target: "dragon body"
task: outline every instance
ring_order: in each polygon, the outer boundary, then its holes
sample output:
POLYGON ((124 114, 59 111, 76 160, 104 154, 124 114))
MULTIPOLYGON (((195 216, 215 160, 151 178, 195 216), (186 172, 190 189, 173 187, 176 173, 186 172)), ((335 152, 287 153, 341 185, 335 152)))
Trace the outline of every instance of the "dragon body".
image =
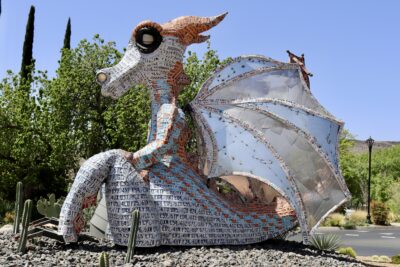
MULTIPOLYGON (((84 224, 82 213, 83 208, 96 204, 96 195, 104 182, 108 225, 107 236, 116 244, 127 245, 130 230, 131 214, 134 209, 139 209, 141 214, 138 233, 137 246, 148 247, 163 245, 208 245, 256 243, 283 234, 297 225, 299 220, 304 233, 308 233, 306 217, 304 211, 304 203, 301 198, 298 187, 292 180, 281 178, 281 184, 271 183, 281 195, 268 204, 260 203, 243 204, 230 202, 208 187, 204 178, 207 173, 207 164, 214 174, 219 172, 207 160, 200 166, 194 166, 188 158, 184 147, 189 135, 184 113, 175 105, 181 88, 191 82, 183 71, 182 62, 185 50, 188 45, 205 41, 209 37, 199 34, 218 24, 226 15, 207 18, 193 17, 181 17, 161 25, 150 21, 141 22, 134 30, 126 52, 121 61, 113 67, 101 70, 97 74, 97 80, 102 86, 103 95, 118 98, 134 84, 144 84, 149 88, 151 100, 151 119, 148 145, 133 153, 120 150, 112 150, 95 155, 83 164, 76 177, 62 208, 60 217, 59 230, 66 242, 75 242, 84 224)), ((283 163, 275 164, 273 160, 257 160, 269 165, 269 169, 275 166, 282 167, 283 163)), ((200 92, 196 103, 204 103, 204 93, 200 92)), ((215 156, 213 160, 217 161, 216 151, 203 149, 203 153, 210 152, 215 156)), ((206 134, 203 138, 213 140, 219 138, 206 134)), ((199 119, 205 128, 210 123, 199 119)), ((235 174, 225 169, 220 174, 235 174)), ((269 184, 266 178, 259 177, 261 182, 269 184)), ((215 126, 213 131, 217 133, 222 126, 215 126)), ((194 105, 194 109, 200 112, 201 108, 194 105)), ((213 156, 205 155, 207 159, 213 156)))

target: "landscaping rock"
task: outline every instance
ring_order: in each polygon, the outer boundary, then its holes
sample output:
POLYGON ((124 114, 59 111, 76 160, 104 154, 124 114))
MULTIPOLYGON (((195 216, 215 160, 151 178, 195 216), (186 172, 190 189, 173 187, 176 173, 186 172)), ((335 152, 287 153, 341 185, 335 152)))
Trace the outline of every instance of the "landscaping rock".
POLYGON ((12 233, 0 233, 0 266, 4 267, 19 266, 72 266, 76 267, 85 266, 98 266, 98 256, 103 250, 109 254, 110 266, 129 266, 158 267, 163 266, 167 267, 178 266, 184 267, 216 266, 313 266, 325 266, 329 267, 342 266, 358 267, 365 265, 347 256, 340 255, 333 252, 323 252, 293 241, 273 240, 251 245, 202 247, 182 247, 164 246, 156 248, 136 248, 132 263, 124 265, 124 258, 126 254, 126 248, 117 246, 107 241, 100 241, 86 237, 76 244, 66 245, 44 237, 37 238, 35 244, 28 240, 28 252, 22 255, 16 252, 18 244, 14 239, 12 233))
POLYGON ((9 232, 13 232, 13 225, 11 224, 7 224, 3 226, 0 228, 0 233, 7 232, 5 233, 9 232))

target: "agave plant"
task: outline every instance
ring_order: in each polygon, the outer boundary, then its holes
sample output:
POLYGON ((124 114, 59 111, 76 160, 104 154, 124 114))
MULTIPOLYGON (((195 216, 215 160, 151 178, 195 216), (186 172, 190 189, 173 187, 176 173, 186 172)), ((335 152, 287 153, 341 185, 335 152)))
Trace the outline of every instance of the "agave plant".
POLYGON ((339 248, 341 243, 341 240, 339 236, 334 234, 324 234, 320 235, 313 235, 311 238, 310 242, 312 246, 321 250, 335 250, 339 248))

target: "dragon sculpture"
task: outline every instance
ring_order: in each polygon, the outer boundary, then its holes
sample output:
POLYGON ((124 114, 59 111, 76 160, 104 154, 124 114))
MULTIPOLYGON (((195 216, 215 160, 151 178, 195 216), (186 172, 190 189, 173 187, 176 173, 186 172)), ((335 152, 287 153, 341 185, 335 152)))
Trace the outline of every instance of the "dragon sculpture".
POLYGON ((199 160, 195 165, 184 149, 189 135, 184 113, 177 105, 177 98, 181 89, 191 82, 183 69, 182 63, 185 51, 189 45, 206 41, 210 37, 201 34, 220 23, 227 14, 212 17, 184 16, 162 24, 149 21, 141 22, 134 30, 123 58, 113 67, 100 70, 95 78, 101 85, 102 95, 118 98, 135 84, 143 84, 149 88, 151 100, 151 119, 148 145, 133 153, 120 150, 111 150, 92 156, 81 166, 62 208, 59 224, 59 232, 67 243, 77 241, 79 233, 84 225, 82 209, 95 204, 98 191, 105 183, 105 220, 108 225, 106 234, 116 244, 127 245, 132 211, 139 208, 141 214, 136 246, 149 247, 164 245, 196 245, 251 244, 281 235, 299 224, 306 242, 309 235, 326 215, 351 197, 339 170, 337 150, 338 136, 344 125, 321 106, 311 94, 303 57, 298 57, 289 52, 290 63, 279 62, 262 56, 244 56, 233 60, 219 69, 202 87, 189 106, 196 125, 196 134, 199 146, 199 160), (212 180, 217 176, 236 186, 240 193, 246 181, 258 181, 258 189, 264 189, 275 197, 269 201, 236 202, 228 200, 207 185, 207 179, 212 180))

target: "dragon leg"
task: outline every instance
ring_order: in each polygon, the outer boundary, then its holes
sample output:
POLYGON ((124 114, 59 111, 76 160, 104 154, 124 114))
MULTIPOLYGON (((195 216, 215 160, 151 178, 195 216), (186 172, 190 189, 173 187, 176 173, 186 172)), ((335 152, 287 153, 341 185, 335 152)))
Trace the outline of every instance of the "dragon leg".
POLYGON ((59 234, 63 235, 65 241, 68 243, 77 241, 79 232, 81 231, 85 224, 82 214, 83 209, 96 204, 96 200, 98 191, 109 175, 110 169, 116 157, 122 156, 123 150, 111 150, 109 151, 100 153, 93 156, 86 161, 81 167, 76 176, 73 184, 63 205, 61 210, 58 231, 59 234))

